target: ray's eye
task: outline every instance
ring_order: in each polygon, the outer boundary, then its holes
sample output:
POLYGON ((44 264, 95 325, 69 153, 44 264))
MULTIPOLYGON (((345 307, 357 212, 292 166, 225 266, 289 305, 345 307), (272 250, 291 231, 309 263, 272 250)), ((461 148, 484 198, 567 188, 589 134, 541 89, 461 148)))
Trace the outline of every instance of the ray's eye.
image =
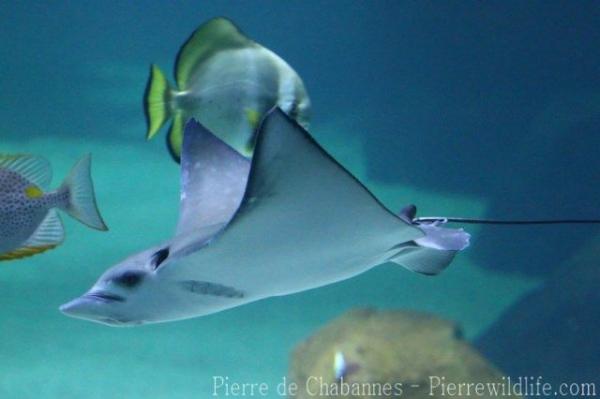
POLYGON ((145 276, 144 272, 138 272, 128 271, 113 279, 113 282, 121 286, 128 288, 133 288, 141 283, 145 276))
POLYGON ((156 270, 168 257, 170 252, 168 247, 167 247, 158 251, 152 255, 151 263, 153 270, 156 270))

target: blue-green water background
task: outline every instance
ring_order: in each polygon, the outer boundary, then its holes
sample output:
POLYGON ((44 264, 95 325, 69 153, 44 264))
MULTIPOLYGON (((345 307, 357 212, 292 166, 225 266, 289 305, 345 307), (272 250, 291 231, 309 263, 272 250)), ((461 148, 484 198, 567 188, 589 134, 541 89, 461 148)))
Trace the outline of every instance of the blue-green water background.
MULTIPOLYGON (((285 58, 303 77, 314 105, 311 131, 320 143, 361 179, 393 210, 416 202, 422 214, 515 218, 598 217, 600 192, 600 5, 596 2, 520 2, 309 1, 101 2, 25 2, 0 4, 0 152, 42 154, 53 163, 56 187, 76 160, 87 151, 93 153, 93 172, 99 204, 111 231, 102 235, 65 217, 67 240, 59 249, 29 259, 0 265, 0 398, 202 398, 211 394, 212 375, 228 375, 231 379, 276 384, 287 372, 288 356, 294 345, 343 311, 356 306, 424 310, 461 323, 468 339, 475 341, 522 298, 568 268, 570 259, 586 248, 588 268, 597 268, 600 249, 597 228, 577 226, 523 228, 471 227, 472 245, 443 275, 430 279, 387 264, 346 282, 295 295, 266 300, 203 318, 138 328, 116 329, 63 317, 56 308, 87 289, 105 269, 130 254, 171 236, 178 213, 178 169, 168 156, 162 139, 146 142, 141 99, 151 61, 170 71, 179 46, 200 23, 220 14, 234 20, 245 33, 285 58)), ((591 316, 591 322, 564 333, 595 343, 600 317, 591 316)), ((511 347, 489 349, 484 339, 482 351, 508 353, 504 358, 492 359, 506 370, 521 361, 511 347)), ((580 377, 575 364, 554 358, 556 368, 572 378, 580 377)), ((555 314, 557 330, 571 328, 570 314, 555 314)), ((578 307, 592 316, 600 302, 597 296, 578 307)), ((566 298, 582 287, 561 283, 566 298)), ((553 299, 542 294, 540 307, 553 299)), ((560 350, 561 340, 551 342, 560 350)))

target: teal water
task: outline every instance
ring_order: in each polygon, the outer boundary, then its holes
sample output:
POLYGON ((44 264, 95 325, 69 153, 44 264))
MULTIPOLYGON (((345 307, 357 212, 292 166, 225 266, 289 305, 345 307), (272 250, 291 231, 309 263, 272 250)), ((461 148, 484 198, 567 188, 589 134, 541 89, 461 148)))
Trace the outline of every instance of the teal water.
MULTIPOLYGON (((179 197, 179 172, 159 138, 147 143, 141 102, 150 62, 170 70, 178 47, 199 24, 221 14, 234 20, 243 31, 287 60, 302 76, 313 101, 312 135, 333 155, 356 175, 392 210, 416 202, 422 215, 529 218, 599 217, 600 125, 600 11, 597 3, 583 1, 568 7, 562 2, 441 2, 434 4, 393 1, 278 2, 270 1, 151 2, 128 5, 108 2, 48 4, 33 2, 0 5, 0 69, 3 73, 0 113, 0 152, 41 154, 53 164, 55 188, 81 154, 93 153, 93 174, 99 205, 110 230, 107 234, 92 231, 64 216, 67 239, 62 246, 45 254, 0 266, 0 398, 197 398, 211 396, 213 375, 229 376, 233 380, 276 384, 287 372, 289 354, 295 344, 344 311, 353 307, 402 308, 430 312, 461 323, 467 338, 475 340, 532 290, 539 289, 583 249, 592 247, 589 267, 597 267, 600 250, 596 227, 492 228, 469 227, 473 243, 442 276, 427 278, 387 264, 351 280, 294 295, 269 299, 206 317, 172 323, 117 329, 68 318, 59 313, 57 306, 84 292, 106 268, 136 252, 170 237, 176 225, 179 197)), ((600 325, 600 318, 592 316, 581 325, 556 326, 569 334, 600 325)), ((599 302, 597 296, 580 305, 593 314, 599 302)), ((578 378, 570 363, 565 362, 564 374, 578 378)), ((565 296, 581 288, 566 285, 565 296)), ((510 369, 511 361, 491 359, 510 369)))

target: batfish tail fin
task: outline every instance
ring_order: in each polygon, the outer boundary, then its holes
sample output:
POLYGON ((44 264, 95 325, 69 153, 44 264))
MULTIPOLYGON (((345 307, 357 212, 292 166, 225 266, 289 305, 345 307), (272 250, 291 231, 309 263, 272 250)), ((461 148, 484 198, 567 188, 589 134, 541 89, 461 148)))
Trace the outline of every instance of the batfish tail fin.
POLYGON ((469 244, 470 235, 462 229, 454 229, 439 227, 436 223, 416 225, 425 233, 425 236, 406 243, 402 244, 396 249, 400 250, 388 260, 415 272, 428 275, 435 275, 443 271, 452 261, 457 252, 466 248, 469 244))
POLYGON ((144 98, 144 108, 147 124, 147 139, 154 137, 165 123, 172 117, 172 108, 171 101, 173 97, 174 90, 167 79, 165 75, 157 66, 153 64, 150 69, 150 75, 146 86, 144 98))
POLYGON ((73 168, 70 174, 65 180, 59 190, 59 193, 67 193, 68 197, 65 203, 60 204, 60 208, 67 212, 71 216, 82 223, 94 229, 105 231, 108 229, 101 216, 97 207, 96 200, 91 175, 91 156, 88 154, 79 161, 73 168))

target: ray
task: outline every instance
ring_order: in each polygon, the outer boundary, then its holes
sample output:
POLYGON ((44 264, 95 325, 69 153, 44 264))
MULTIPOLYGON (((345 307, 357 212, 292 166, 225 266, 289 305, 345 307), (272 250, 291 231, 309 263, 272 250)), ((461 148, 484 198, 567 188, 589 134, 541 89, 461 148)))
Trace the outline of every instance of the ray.
POLYGON ((264 298, 298 292, 343 280, 364 272, 377 265, 390 261, 422 274, 438 274, 453 260, 455 253, 468 245, 469 235, 461 229, 445 229, 438 222, 413 224, 414 213, 409 210, 400 215, 393 214, 360 182, 322 148, 303 127, 277 107, 268 113, 259 126, 254 155, 250 163, 197 122, 189 121, 185 127, 182 156, 182 201, 177 234, 170 240, 131 257, 108 270, 86 294, 63 306, 61 310, 69 315, 112 325, 127 325, 171 321, 210 314, 264 298))

